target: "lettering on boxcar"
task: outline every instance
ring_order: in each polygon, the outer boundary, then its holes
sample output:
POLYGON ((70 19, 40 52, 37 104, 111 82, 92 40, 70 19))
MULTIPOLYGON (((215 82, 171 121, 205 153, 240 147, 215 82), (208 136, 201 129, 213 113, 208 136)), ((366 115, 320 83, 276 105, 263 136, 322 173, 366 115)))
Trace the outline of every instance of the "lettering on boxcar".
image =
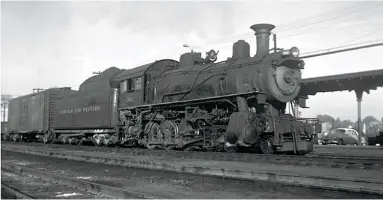
POLYGON ((74 109, 60 110, 60 114, 69 114, 74 113, 87 112, 91 112, 98 111, 100 110, 100 106, 93 106, 89 107, 79 108, 74 109))

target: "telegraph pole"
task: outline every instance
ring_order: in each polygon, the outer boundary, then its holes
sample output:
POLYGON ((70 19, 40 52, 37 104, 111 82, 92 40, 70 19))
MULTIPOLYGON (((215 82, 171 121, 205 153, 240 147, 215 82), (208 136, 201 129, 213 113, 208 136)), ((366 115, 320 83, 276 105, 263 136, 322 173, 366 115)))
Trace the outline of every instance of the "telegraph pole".
POLYGON ((11 95, 3 95, 2 93, 1 98, 1 121, 3 122, 7 121, 7 116, 9 101, 12 97, 11 95))
POLYGON ((6 112, 7 102, 3 102, 2 104, 1 102, 1 106, 2 120, 0 121, 5 122, 6 121, 5 116, 6 112))

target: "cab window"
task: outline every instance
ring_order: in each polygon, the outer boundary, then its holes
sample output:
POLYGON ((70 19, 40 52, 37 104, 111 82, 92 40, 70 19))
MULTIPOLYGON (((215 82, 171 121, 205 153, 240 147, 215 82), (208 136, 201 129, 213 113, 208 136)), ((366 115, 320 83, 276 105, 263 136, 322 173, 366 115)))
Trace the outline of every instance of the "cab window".
POLYGON ((142 82, 142 78, 140 77, 136 78, 134 80, 134 86, 135 86, 134 90, 136 91, 141 90, 142 82))
POLYGON ((127 80, 128 90, 126 91, 130 92, 134 91, 134 87, 133 80, 131 79, 129 79, 127 80))
POLYGON ((125 93, 127 90, 127 81, 124 81, 120 83, 120 91, 121 93, 125 93))
POLYGON ((138 91, 142 89, 142 81, 143 83, 142 77, 138 77, 134 78, 131 78, 124 81, 120 83, 120 92, 122 93, 129 92, 138 91))

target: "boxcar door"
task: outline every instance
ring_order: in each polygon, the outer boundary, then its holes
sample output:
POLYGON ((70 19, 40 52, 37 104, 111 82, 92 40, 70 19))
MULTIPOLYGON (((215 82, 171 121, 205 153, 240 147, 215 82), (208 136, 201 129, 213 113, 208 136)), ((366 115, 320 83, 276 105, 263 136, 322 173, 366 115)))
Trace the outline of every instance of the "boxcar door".
POLYGON ((29 126, 28 121, 29 123, 28 114, 28 101, 27 97, 21 100, 21 106, 20 123, 20 131, 27 131, 28 129, 28 124, 29 126))

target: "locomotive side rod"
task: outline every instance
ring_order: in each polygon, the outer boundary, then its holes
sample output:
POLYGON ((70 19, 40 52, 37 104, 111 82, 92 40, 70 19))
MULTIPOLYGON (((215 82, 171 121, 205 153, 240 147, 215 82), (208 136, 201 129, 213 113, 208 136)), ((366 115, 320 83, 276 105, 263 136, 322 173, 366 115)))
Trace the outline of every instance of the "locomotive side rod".
POLYGON ((378 43, 366 45, 355 47, 343 49, 331 51, 320 53, 313 54, 299 57, 300 59, 316 57, 321 56, 332 54, 344 52, 356 50, 367 48, 369 48, 379 46, 383 46, 383 42, 379 43, 378 43))

